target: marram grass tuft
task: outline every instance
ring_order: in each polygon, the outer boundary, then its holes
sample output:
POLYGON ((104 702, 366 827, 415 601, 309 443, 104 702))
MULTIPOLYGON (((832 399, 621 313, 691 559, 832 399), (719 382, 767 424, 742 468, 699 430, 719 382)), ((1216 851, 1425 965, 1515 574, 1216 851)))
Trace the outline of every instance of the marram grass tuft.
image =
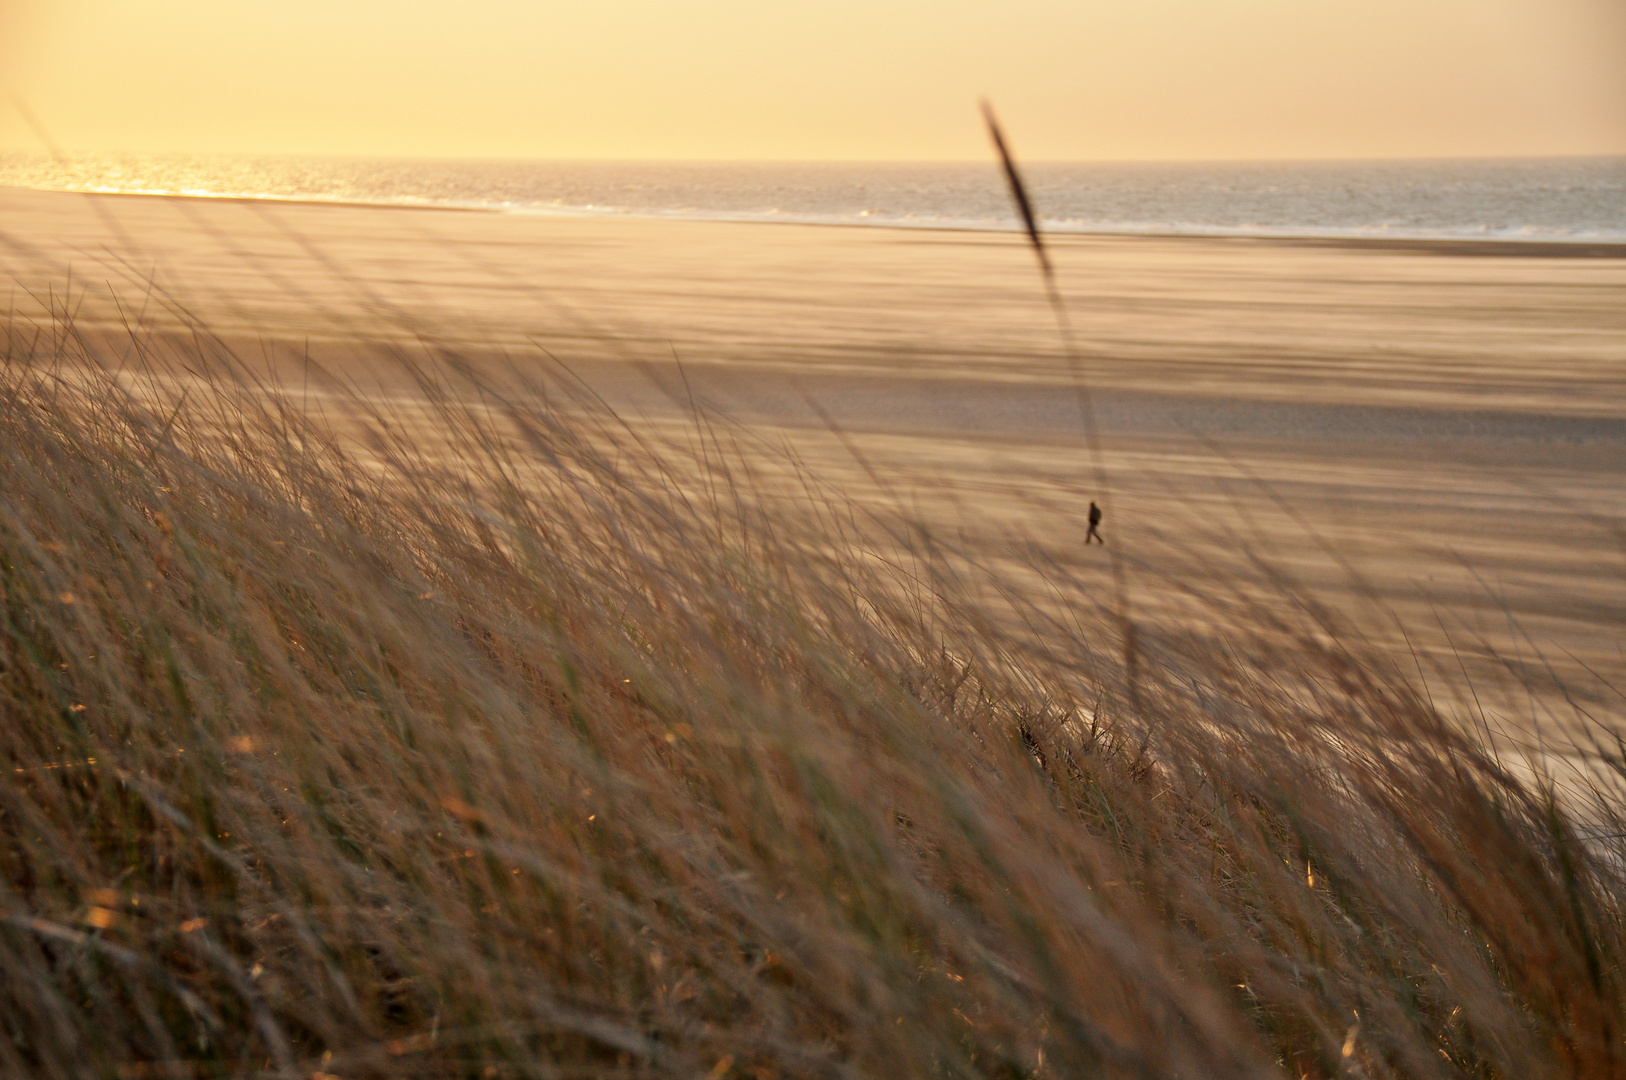
POLYGON ((454 371, 418 368, 425 412, 410 431, 386 412, 345 431, 320 424, 274 387, 252 385, 205 334, 165 362, 161 341, 90 344, 65 323, 36 336, 9 327, 0 415, 0 1074, 33 1077, 1553 1077, 1626 1075, 1622 942, 1623 857, 1618 750, 1600 749, 1591 786, 1520 780, 1384 666, 1251 611, 1232 612, 1227 641, 1165 627, 1127 702, 1117 624, 1030 612, 1025 633, 920 532, 880 525, 858 536, 837 499, 767 500, 720 444, 686 458, 585 409, 552 410, 539 393, 468 406, 454 371))

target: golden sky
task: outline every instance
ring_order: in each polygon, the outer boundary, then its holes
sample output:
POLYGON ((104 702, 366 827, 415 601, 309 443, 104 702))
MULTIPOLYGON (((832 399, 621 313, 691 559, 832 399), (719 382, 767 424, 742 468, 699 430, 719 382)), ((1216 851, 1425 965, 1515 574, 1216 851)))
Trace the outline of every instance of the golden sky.
POLYGON ((992 99, 1028 160, 1284 158, 1626 153, 1626 0, 571 0, 0 0, 0 147, 39 145, 10 99, 20 96, 58 143, 70 149, 558 158, 731 159, 984 159, 988 152, 975 109, 981 95, 992 99))

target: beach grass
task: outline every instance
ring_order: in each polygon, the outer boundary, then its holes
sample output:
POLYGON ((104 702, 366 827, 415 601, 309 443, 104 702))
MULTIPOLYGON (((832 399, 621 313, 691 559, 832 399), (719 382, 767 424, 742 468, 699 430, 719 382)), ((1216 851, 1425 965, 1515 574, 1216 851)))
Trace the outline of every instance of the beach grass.
POLYGON ((691 445, 658 442, 550 389, 489 388, 445 351, 397 358, 418 389, 411 409, 350 400, 350 424, 326 421, 297 395, 247 377, 240 359, 202 330, 187 340, 84 338, 66 315, 44 326, 8 325, 0 398, 0 1072, 21 1077, 544 1077, 1602 1077, 1626 1074, 1622 749, 1601 736, 1569 774, 1491 749, 1384 659, 1362 654, 1313 601, 1228 605, 1219 633, 1158 626, 1126 667, 1123 624, 1065 578, 1045 605, 1026 601, 923 529, 855 507, 803 475, 799 491, 767 490, 729 433, 698 418, 691 445))

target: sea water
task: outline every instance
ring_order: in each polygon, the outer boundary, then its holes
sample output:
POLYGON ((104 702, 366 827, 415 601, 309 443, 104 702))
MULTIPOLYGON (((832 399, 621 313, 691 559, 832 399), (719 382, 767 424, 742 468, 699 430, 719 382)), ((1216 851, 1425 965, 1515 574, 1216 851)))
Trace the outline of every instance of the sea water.
MULTIPOLYGON (((435 160, 115 154, 62 156, 0 153, 0 184, 38 189, 460 207, 530 214, 607 215, 926 228, 1008 229, 1016 226, 1002 174, 993 163, 648 163, 435 160)), ((1626 157, 1607 158, 1283 163, 1031 163, 1023 169, 1045 228, 1056 232, 1626 242, 1626 157)))

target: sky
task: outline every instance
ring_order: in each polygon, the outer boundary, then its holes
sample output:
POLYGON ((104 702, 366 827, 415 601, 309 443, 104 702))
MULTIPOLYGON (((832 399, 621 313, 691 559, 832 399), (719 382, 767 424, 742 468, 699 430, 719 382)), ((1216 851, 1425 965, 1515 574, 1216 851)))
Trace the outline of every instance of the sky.
POLYGON ((0 149, 39 148, 24 108, 55 143, 69 150, 568 159, 723 160, 981 160, 987 153, 976 101, 991 98, 1021 155, 1031 160, 1208 160, 1626 154, 1626 0, 571 0, 0 0, 0 149))

